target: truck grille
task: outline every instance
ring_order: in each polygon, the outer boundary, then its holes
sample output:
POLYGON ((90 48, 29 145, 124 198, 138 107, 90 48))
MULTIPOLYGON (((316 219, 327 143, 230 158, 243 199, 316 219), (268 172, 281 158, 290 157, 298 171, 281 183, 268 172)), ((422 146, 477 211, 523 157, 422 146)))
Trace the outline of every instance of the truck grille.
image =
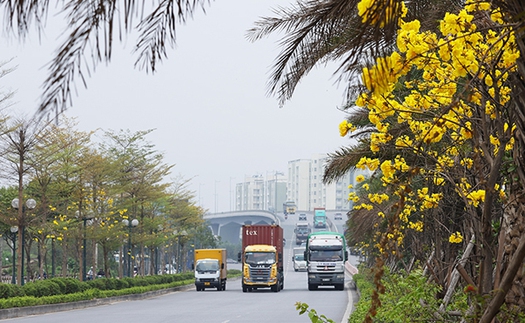
POLYGON ((250 266, 250 278, 253 280, 266 280, 270 278, 271 269, 271 265, 265 266, 267 265, 260 265, 256 266, 250 266))
POLYGON ((335 265, 330 265, 328 266, 317 266, 317 271, 320 272, 331 272, 335 271, 335 265))
POLYGON ((198 280, 200 280, 200 282, 212 282, 215 280, 212 278, 202 278, 198 280))

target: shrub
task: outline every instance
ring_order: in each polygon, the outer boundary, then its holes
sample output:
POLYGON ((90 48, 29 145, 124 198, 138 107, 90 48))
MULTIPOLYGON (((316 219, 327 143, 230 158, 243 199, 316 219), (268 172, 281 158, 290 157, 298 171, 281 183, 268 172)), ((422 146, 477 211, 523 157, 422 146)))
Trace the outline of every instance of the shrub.
POLYGON ((21 286, 14 284, 0 284, 0 299, 5 298, 21 296, 25 295, 23 290, 21 286))
POLYGON ((90 288, 88 284, 86 282, 82 282, 74 278, 55 278, 58 280, 62 281, 65 285, 65 290, 64 294, 69 294, 81 292, 86 290, 90 288))
POLYGON ((29 282, 22 287, 25 291, 25 295, 30 296, 38 297, 56 295, 62 294, 60 287, 61 286, 54 281, 50 280, 43 280, 39 281, 29 282))

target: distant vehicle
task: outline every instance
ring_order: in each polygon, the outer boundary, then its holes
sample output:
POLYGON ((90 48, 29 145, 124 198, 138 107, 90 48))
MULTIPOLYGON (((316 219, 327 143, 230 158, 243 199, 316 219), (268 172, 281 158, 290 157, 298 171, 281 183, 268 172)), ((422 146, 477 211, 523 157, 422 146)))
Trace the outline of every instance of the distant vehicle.
POLYGON ((238 261, 234 259, 230 258, 228 258, 226 262, 229 263, 233 264, 238 263, 238 261))
POLYGON ((342 214, 343 213, 335 213, 334 218, 334 220, 341 220, 343 219, 342 214))
POLYGON ((294 232, 296 237, 296 244, 299 245, 307 240, 308 236, 311 232, 310 224, 307 222, 297 222, 295 226, 294 232))
POLYGON ((304 251, 306 249, 301 249, 303 252, 294 255, 293 262, 294 271, 306 271, 307 269, 307 264, 304 258, 304 251))
POLYGON ((305 213, 301 213, 300 215, 299 213, 298 220, 299 221, 307 221, 307 215, 305 213))
POLYGON ((327 227, 326 216, 326 212, 325 208, 314 208, 314 228, 325 228, 327 227))
POLYGON ((296 205, 294 201, 285 201, 287 202, 283 203, 283 210, 285 217, 290 214, 295 214, 296 210, 296 205))

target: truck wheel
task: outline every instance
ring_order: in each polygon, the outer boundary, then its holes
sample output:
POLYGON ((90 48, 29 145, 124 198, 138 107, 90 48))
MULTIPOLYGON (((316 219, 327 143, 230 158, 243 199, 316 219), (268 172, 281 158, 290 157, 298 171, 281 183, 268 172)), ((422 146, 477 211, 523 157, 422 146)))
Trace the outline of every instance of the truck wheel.
POLYGON ((247 289, 246 285, 243 284, 242 286, 242 290, 243 292, 247 292, 248 291, 248 287, 247 289))
POLYGON ((317 290, 317 288, 318 286, 314 284, 308 284, 308 289, 309 291, 316 290, 317 290))
POLYGON ((278 292, 279 290, 279 283, 275 283, 277 284, 271 286, 272 293, 273 292, 278 292))
POLYGON ((335 285, 335 289, 338 290, 344 290, 344 284, 337 284, 339 285, 335 285))

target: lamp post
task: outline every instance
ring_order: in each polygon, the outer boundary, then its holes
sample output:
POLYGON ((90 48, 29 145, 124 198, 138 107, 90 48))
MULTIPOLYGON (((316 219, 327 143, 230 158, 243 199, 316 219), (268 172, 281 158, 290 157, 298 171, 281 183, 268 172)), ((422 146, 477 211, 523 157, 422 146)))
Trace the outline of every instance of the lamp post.
POLYGON ((12 207, 19 210, 19 229, 21 232, 19 236, 19 244, 20 248, 19 254, 17 276, 20 285, 24 285, 24 279, 23 275, 24 271, 24 251, 25 229, 25 213, 26 207, 29 209, 34 209, 36 206, 36 201, 33 199, 28 199, 25 204, 25 206, 22 202, 22 206, 21 211, 19 208, 21 204, 19 198, 14 198, 11 203, 12 207))
MULTIPOLYGON (((83 224, 83 272, 83 281, 87 281, 87 271, 86 273, 87 265, 86 261, 87 255, 86 237, 87 225, 87 221, 92 219, 93 218, 84 216, 83 218, 82 216, 83 224)), ((78 210, 77 212, 77 217, 78 215, 78 210)))
POLYGON ((139 222, 136 218, 131 221, 127 220, 129 219, 125 219, 121 222, 126 226, 127 226, 129 230, 128 243, 128 254, 127 258, 128 264, 127 268, 128 267, 127 271, 128 277, 132 277, 131 274, 131 264, 132 244, 131 240, 132 232, 132 228, 138 226, 139 222))
POLYGON ((12 284, 16 284, 16 274, 15 276, 16 266, 15 262, 16 260, 16 237, 18 230, 18 226, 12 226, 10 229, 10 230, 12 234, 13 252, 12 253, 12 277, 11 282, 12 284))
POLYGON ((181 244, 181 237, 186 236, 188 233, 184 230, 183 229, 180 233, 176 230, 175 229, 174 233, 177 237, 177 273, 179 273, 181 272, 183 267, 181 263, 183 259, 182 254, 181 256, 182 251, 181 244))

